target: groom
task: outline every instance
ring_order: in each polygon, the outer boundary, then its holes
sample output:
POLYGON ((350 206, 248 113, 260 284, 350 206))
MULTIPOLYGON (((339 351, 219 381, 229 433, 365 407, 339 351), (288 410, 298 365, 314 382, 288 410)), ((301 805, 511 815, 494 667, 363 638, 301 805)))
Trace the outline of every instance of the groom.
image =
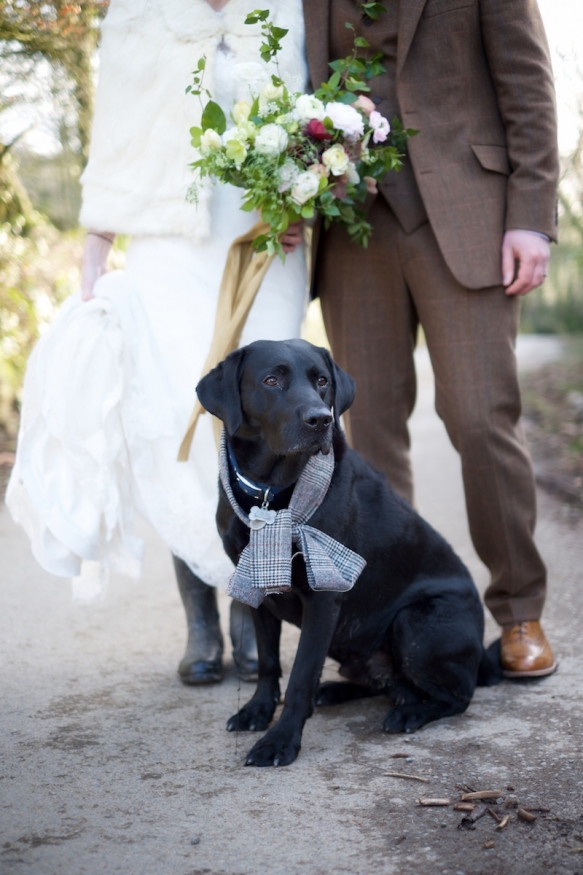
POLYGON ((321 234, 315 258, 315 281, 335 359, 356 379, 358 390, 347 428, 351 441, 409 501, 413 494, 407 421, 415 402, 414 346, 419 323, 424 330, 436 379, 436 407, 461 458, 469 525, 475 549, 492 574, 484 601, 502 628, 502 662, 507 677, 550 675, 557 665, 539 622, 545 598, 546 571, 533 539, 536 512, 533 476, 519 421, 521 407, 514 350, 521 296, 540 284, 546 275, 550 240, 556 240, 556 195, 558 168, 553 80, 546 41, 536 0, 382 0, 382 5, 344 0, 304 0, 308 59, 313 88, 329 77, 328 61, 350 55, 354 34, 347 22, 370 44, 369 52, 382 51, 386 72, 370 81, 370 97, 388 120, 398 115, 404 125, 420 132, 410 140, 403 171, 386 177, 368 215, 374 230, 367 250, 357 248, 338 225, 321 234))

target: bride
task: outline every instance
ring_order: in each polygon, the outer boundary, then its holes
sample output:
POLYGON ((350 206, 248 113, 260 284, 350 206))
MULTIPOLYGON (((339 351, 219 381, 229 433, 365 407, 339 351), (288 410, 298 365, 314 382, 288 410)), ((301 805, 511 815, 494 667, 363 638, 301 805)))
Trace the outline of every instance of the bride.
MULTIPOLYGON (((172 551, 177 580, 187 619, 188 643, 178 674, 189 685, 222 680, 222 642, 215 587, 225 587, 232 568, 216 533, 217 457, 209 416, 200 420, 187 464, 176 461, 211 338, 219 286, 229 244, 258 219, 240 210, 240 191, 228 186, 203 187, 196 207, 185 199, 192 179, 187 165, 196 158, 189 142, 189 128, 201 121, 198 101, 184 92, 199 58, 206 55, 205 85, 225 110, 267 81, 273 71, 259 59, 260 26, 244 24, 250 0, 112 0, 102 31, 98 85, 90 157, 82 179, 83 198, 80 221, 88 230, 82 266, 82 289, 66 301, 51 327, 36 346, 27 367, 17 457, 7 495, 8 508, 29 534, 35 557, 47 571, 72 578, 81 593, 96 570, 102 584, 110 571, 139 575, 144 546, 133 530, 137 514, 151 523, 172 551), (131 235, 125 271, 106 272, 106 258, 116 234, 131 235)), ((245 326, 242 345, 261 338, 282 339, 299 335, 306 299, 305 260, 299 227, 292 227, 282 241, 288 254, 285 265, 276 259, 270 267, 245 326)), ((302 91, 307 77, 301 0, 263 0, 277 26, 289 28, 280 57, 280 73, 302 91)), ((230 627, 235 664, 242 679, 254 679, 257 663, 252 623, 241 603, 232 602, 230 627)))

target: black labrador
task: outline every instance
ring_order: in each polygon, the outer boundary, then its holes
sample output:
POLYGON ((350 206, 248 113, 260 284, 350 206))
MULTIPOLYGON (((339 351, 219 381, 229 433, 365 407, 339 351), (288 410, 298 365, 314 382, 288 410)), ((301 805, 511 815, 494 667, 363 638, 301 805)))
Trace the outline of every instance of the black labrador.
MULTIPOLYGON (((467 569, 443 538, 391 489, 385 478, 347 445, 337 419, 352 404, 356 390, 352 378, 333 362, 328 352, 299 339, 279 342, 258 341, 231 354, 197 384, 197 394, 204 408, 223 421, 230 450, 240 471, 250 481, 280 488, 269 508, 287 508, 295 483, 311 455, 328 453, 333 445, 335 468, 327 495, 308 523, 367 559, 366 567, 352 589, 344 593, 311 590, 301 554, 292 561, 292 592, 268 596, 254 613, 259 656, 259 682, 253 698, 227 723, 227 729, 264 731, 270 726, 280 694, 279 643, 282 619, 302 629, 280 719, 249 751, 246 765, 281 766, 291 763, 299 753, 304 723, 316 705, 333 704, 384 693, 392 704, 382 726, 389 733, 412 732, 431 721, 465 711, 477 684, 493 684, 502 678, 497 659, 483 648, 484 617, 479 595, 467 569), (318 685, 326 654, 338 662, 345 681, 318 685)), ((249 529, 234 512, 221 485, 217 521, 226 552, 235 564, 249 541, 249 529)), ((243 491, 233 475, 230 486, 239 505, 247 512, 258 502, 243 491)))

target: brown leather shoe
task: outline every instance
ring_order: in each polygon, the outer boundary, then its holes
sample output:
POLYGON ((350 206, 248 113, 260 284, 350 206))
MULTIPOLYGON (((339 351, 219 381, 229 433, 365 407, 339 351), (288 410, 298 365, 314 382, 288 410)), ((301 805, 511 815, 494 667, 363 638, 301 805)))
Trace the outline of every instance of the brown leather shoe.
POLYGON ((538 621, 527 621, 504 626, 502 630, 501 647, 501 658, 504 676, 509 678, 536 677, 546 676, 554 672, 557 666, 552 650, 538 621))

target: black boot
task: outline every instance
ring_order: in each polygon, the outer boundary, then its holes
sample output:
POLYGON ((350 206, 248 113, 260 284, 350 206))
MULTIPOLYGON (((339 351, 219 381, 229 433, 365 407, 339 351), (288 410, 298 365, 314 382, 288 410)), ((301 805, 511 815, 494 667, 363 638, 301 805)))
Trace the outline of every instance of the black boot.
POLYGON ((232 600, 230 612, 230 633, 233 649, 233 657, 238 676, 244 681, 255 682, 258 678, 258 658, 255 632, 250 607, 236 600, 232 600))
POLYGON ((206 584, 192 572, 182 560, 173 555, 173 559, 178 586, 186 614, 188 633, 186 652, 179 665, 178 672, 183 683, 191 685, 206 684, 220 682, 223 678, 222 656, 223 650, 223 639, 220 627, 216 589, 206 584))

